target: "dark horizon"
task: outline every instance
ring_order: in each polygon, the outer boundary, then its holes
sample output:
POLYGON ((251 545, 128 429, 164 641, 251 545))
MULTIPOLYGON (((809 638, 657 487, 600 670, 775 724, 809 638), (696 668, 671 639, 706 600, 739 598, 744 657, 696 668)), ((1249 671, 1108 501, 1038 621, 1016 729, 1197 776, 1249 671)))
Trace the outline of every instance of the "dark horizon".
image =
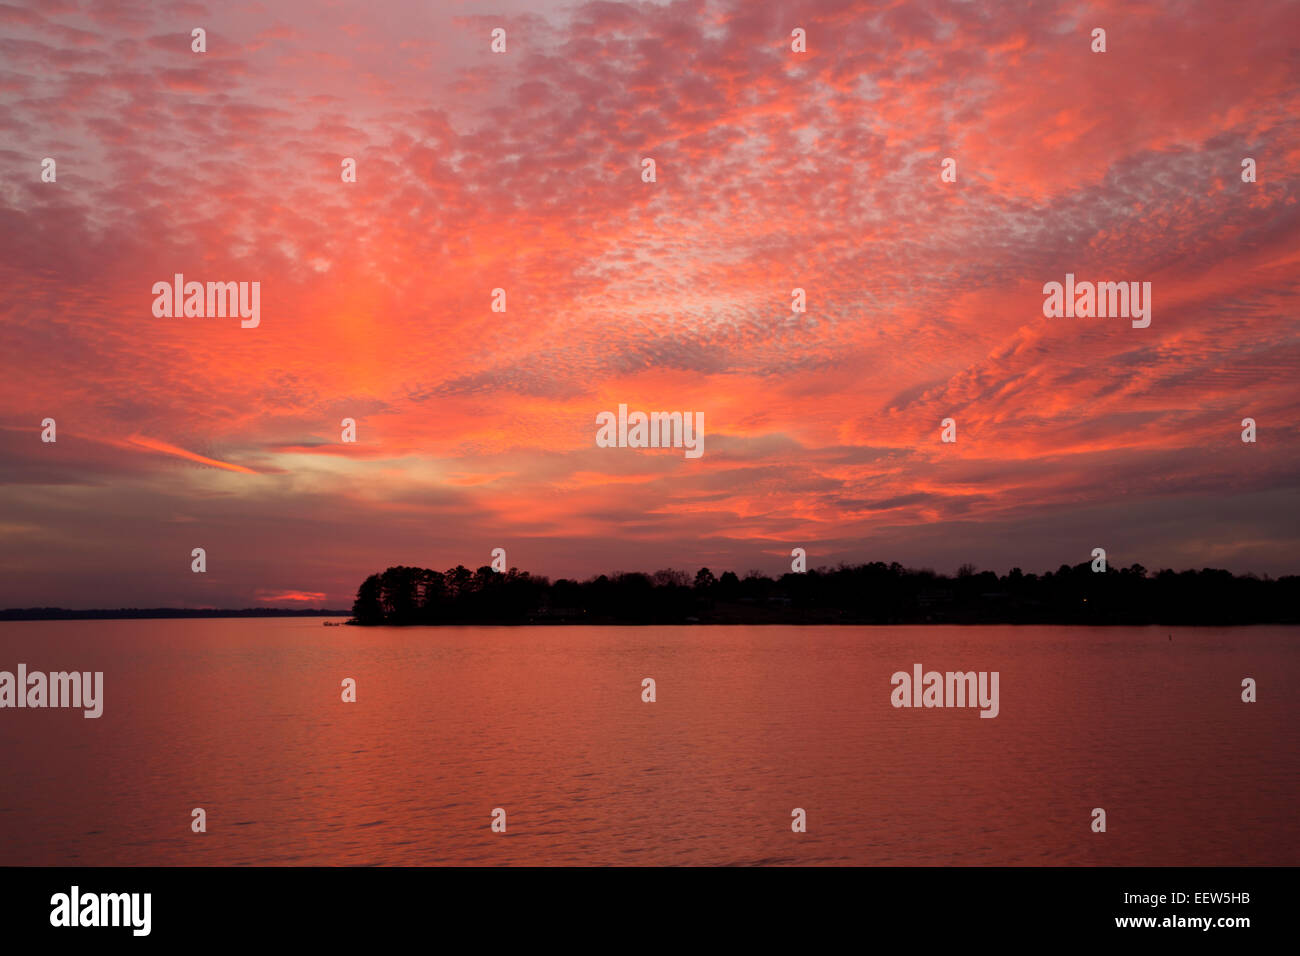
POLYGON ((753 571, 742 579, 729 570, 717 577, 705 566, 693 574, 673 569, 601 575, 581 581, 548 578, 519 571, 458 566, 446 572, 397 565, 367 577, 358 590, 351 622, 364 625, 626 624, 860 624, 871 625, 924 624, 1232 625, 1300 623, 1300 576, 1276 579, 1237 575, 1218 569, 1149 572, 1139 564, 1117 569, 1097 560, 1038 574, 1015 568, 1002 576, 965 565, 953 576, 881 562, 793 571, 774 578, 753 571))
POLYGON ((0 621, 83 620, 138 619, 244 617, 315 617, 350 616, 351 611, 338 609, 268 608, 172 608, 165 607, 145 608, 100 608, 80 609, 56 607, 0 608, 0 621))
MULTIPOLYGON (((1255 596, 1292 594, 1300 599, 1300 575, 1239 574, 1215 568, 1149 571, 1139 563, 1126 568, 1110 567, 1104 572, 1093 572, 1089 561, 1037 573, 1014 567, 1001 574, 965 563, 953 576, 926 568, 905 567, 898 562, 879 562, 843 563, 773 576, 751 569, 743 578, 728 569, 715 577, 715 583, 733 580, 743 588, 746 582, 762 582, 765 588, 793 587, 800 578, 816 579, 839 573, 879 569, 938 587, 966 580, 976 584, 1008 586, 1019 580, 1038 582, 1080 573, 1135 577, 1150 582, 1208 576, 1219 582, 1252 582, 1265 587, 1255 596)), ((349 608, 253 607, 234 608, 153 606, 80 608, 57 605, 0 608, 0 621, 89 620, 242 617, 357 617, 357 601, 349 608)), ((485 565, 473 571, 461 564, 443 573, 400 565, 388 568, 385 574, 403 570, 447 576, 455 574, 483 582, 490 573, 509 581, 517 577, 549 591, 570 586, 585 588, 603 581, 617 585, 620 580, 645 579, 653 590, 684 586, 698 591, 698 575, 713 572, 705 566, 694 573, 670 567, 652 572, 619 570, 578 580, 534 574, 514 568, 500 573, 485 565)), ((1262 616, 1244 612, 1230 617, 1241 623, 1300 623, 1300 611, 1262 616)), ((904 623, 948 623, 952 624, 1021 623, 966 614, 955 620, 910 619, 904 623)), ((481 623, 583 623, 577 620, 558 620, 544 611, 540 620, 524 620, 484 618, 481 623)), ((818 608, 804 608, 803 621, 790 621, 786 615, 770 622, 821 624, 837 622, 815 618, 818 608)), ((592 618, 585 623, 674 623, 670 621, 592 618)), ((1088 623, 1073 617, 1027 621, 1023 623, 1088 623)), ((756 623, 752 614, 740 621, 700 620, 696 623, 756 623)), ((1142 623, 1131 617, 1097 623, 1122 624, 1142 623)), ((944 609, 941 597, 924 603, 923 607, 944 609)), ((444 622, 472 624, 481 622, 469 619, 444 622)), ((842 623, 872 623, 854 618, 842 623)), ((382 574, 371 574, 366 580, 382 578, 382 574)), ((838 610, 834 604, 823 611, 838 610)), ((1204 598, 1206 603, 1223 600, 1204 598)), ((1223 624, 1222 616, 1213 623, 1223 624)), ((1152 624, 1167 622, 1151 619, 1152 624)))

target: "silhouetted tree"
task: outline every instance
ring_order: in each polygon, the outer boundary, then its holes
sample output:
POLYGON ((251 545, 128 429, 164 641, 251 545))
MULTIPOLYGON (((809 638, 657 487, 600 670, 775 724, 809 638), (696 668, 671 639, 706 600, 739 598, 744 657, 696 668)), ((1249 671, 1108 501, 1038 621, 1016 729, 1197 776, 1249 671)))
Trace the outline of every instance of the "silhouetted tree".
POLYGON ((357 596, 352 608, 353 619, 362 624, 379 624, 384 622, 385 615, 380 601, 381 589, 380 576, 375 573, 366 578, 358 589, 357 596))
POLYGON ((716 580, 709 568, 701 568, 692 580, 687 573, 666 568, 651 575, 633 572, 599 576, 583 582, 562 579, 553 583, 514 568, 502 574, 483 566, 473 573, 461 566, 442 572, 399 566, 366 578, 358 590, 352 618, 363 624, 518 623, 540 620, 669 624, 687 621, 893 624, 910 623, 1203 624, 1300 623, 1300 576, 1274 580, 1213 569, 1149 574, 1140 565, 1094 573, 1088 560, 1036 576, 1014 568, 1004 576, 965 565, 955 577, 878 562, 784 573, 777 581, 753 571, 742 580, 729 570, 716 580))

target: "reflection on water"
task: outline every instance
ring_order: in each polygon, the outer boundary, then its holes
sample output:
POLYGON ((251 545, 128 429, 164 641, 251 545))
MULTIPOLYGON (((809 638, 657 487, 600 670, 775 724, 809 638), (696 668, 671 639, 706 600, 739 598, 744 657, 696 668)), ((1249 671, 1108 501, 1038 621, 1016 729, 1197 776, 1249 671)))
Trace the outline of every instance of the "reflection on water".
POLYGON ((1298 864, 1300 628, 1187 629, 1028 627, 732 627, 371 629, 322 627, 319 620, 0 622, 0 670, 103 670, 104 714, 89 721, 77 710, 0 710, 0 864, 943 864, 1298 864), (894 709, 890 675, 919 663, 926 669, 1000 672, 1000 709, 996 719, 980 719, 978 709, 894 709), (1259 681, 1259 703, 1241 703, 1241 678, 1259 681), (191 833, 191 809, 207 811, 208 833, 191 833), (1107 833, 1090 832, 1093 807, 1107 810, 1107 833), (791 833, 791 810, 807 810, 807 833, 791 833), (345 676, 357 679, 357 703, 340 700, 345 676), (657 702, 642 703, 642 678, 656 679, 657 702), (508 813, 505 835, 489 830, 497 806, 508 813))

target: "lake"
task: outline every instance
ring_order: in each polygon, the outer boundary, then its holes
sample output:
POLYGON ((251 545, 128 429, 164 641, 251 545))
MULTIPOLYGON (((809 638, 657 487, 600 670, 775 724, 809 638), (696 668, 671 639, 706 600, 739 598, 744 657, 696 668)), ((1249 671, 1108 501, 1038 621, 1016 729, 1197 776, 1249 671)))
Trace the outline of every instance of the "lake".
POLYGON ((1300 628, 844 627, 648 627, 386 628, 322 627, 320 619, 0 622, 0 671, 104 671, 103 716, 86 720, 80 709, 0 709, 0 865, 439 864, 1300 865, 1300 628), (999 672, 999 715, 987 720, 975 708, 895 708, 890 675, 919 663, 927 670, 999 672), (1258 681, 1258 703, 1241 702, 1244 677, 1258 681), (191 810, 206 811, 207 833, 191 832, 191 810), (1106 833, 1091 832, 1092 810, 1106 810, 1106 833), (806 810, 807 832, 791 832, 793 809, 806 810), (356 680, 356 703, 341 701, 343 678, 356 680), (506 833, 489 829, 497 807, 506 810, 506 833), (656 701, 642 702, 642 679, 654 678, 656 701))

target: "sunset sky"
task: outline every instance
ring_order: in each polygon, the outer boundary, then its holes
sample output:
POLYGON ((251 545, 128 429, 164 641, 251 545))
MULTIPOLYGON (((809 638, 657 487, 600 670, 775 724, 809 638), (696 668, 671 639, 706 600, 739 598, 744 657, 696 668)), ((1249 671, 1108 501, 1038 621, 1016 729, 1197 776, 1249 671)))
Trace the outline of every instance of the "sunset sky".
POLYGON ((349 606, 362 577, 392 564, 481 567, 502 546, 512 566, 553 577, 669 567, 781 573, 798 545, 811 566, 882 559, 938 569, 1048 570, 1106 547, 1111 563, 1275 574, 1300 573, 1297 290, 1300 286, 1300 3, 724 3, 370 2, 178 3, 0 0, 0 606, 349 606), (152 286, 178 272, 195 281, 260 281, 261 326, 244 330, 236 318, 154 318, 152 286), (704 452, 596 448, 595 415, 619 407, 704 413, 704 452), (1081 280, 1152 282, 1153 320, 1043 318, 1043 285, 1069 273, 1081 280), (206 548, 208 573, 190 573, 193 547, 206 548), (342 157, 357 159, 357 183, 340 182, 342 157), (808 53, 790 52, 792 28, 807 30, 808 53), (507 53, 489 51, 492 28, 507 30, 507 53), (943 157, 957 160, 957 183, 939 181, 943 157), (207 53, 191 53, 192 28, 207 29, 207 53), (1090 52, 1092 28, 1107 30, 1107 53, 1090 52), (1241 182, 1242 158, 1257 160, 1258 183, 1241 182), (939 441, 943 418, 957 420, 958 442, 939 441), (1245 416, 1258 421, 1258 443, 1240 441, 1245 416), (792 288, 807 290, 807 313, 791 313, 792 288), (657 183, 641 182, 642 158, 657 161, 657 183), (57 160, 57 182, 41 182, 42 158, 57 160), (57 443, 41 442, 43 418, 57 420, 57 443), (346 417, 357 420, 357 443, 339 441, 346 417), (496 287, 507 290, 507 313, 490 311, 496 287))

